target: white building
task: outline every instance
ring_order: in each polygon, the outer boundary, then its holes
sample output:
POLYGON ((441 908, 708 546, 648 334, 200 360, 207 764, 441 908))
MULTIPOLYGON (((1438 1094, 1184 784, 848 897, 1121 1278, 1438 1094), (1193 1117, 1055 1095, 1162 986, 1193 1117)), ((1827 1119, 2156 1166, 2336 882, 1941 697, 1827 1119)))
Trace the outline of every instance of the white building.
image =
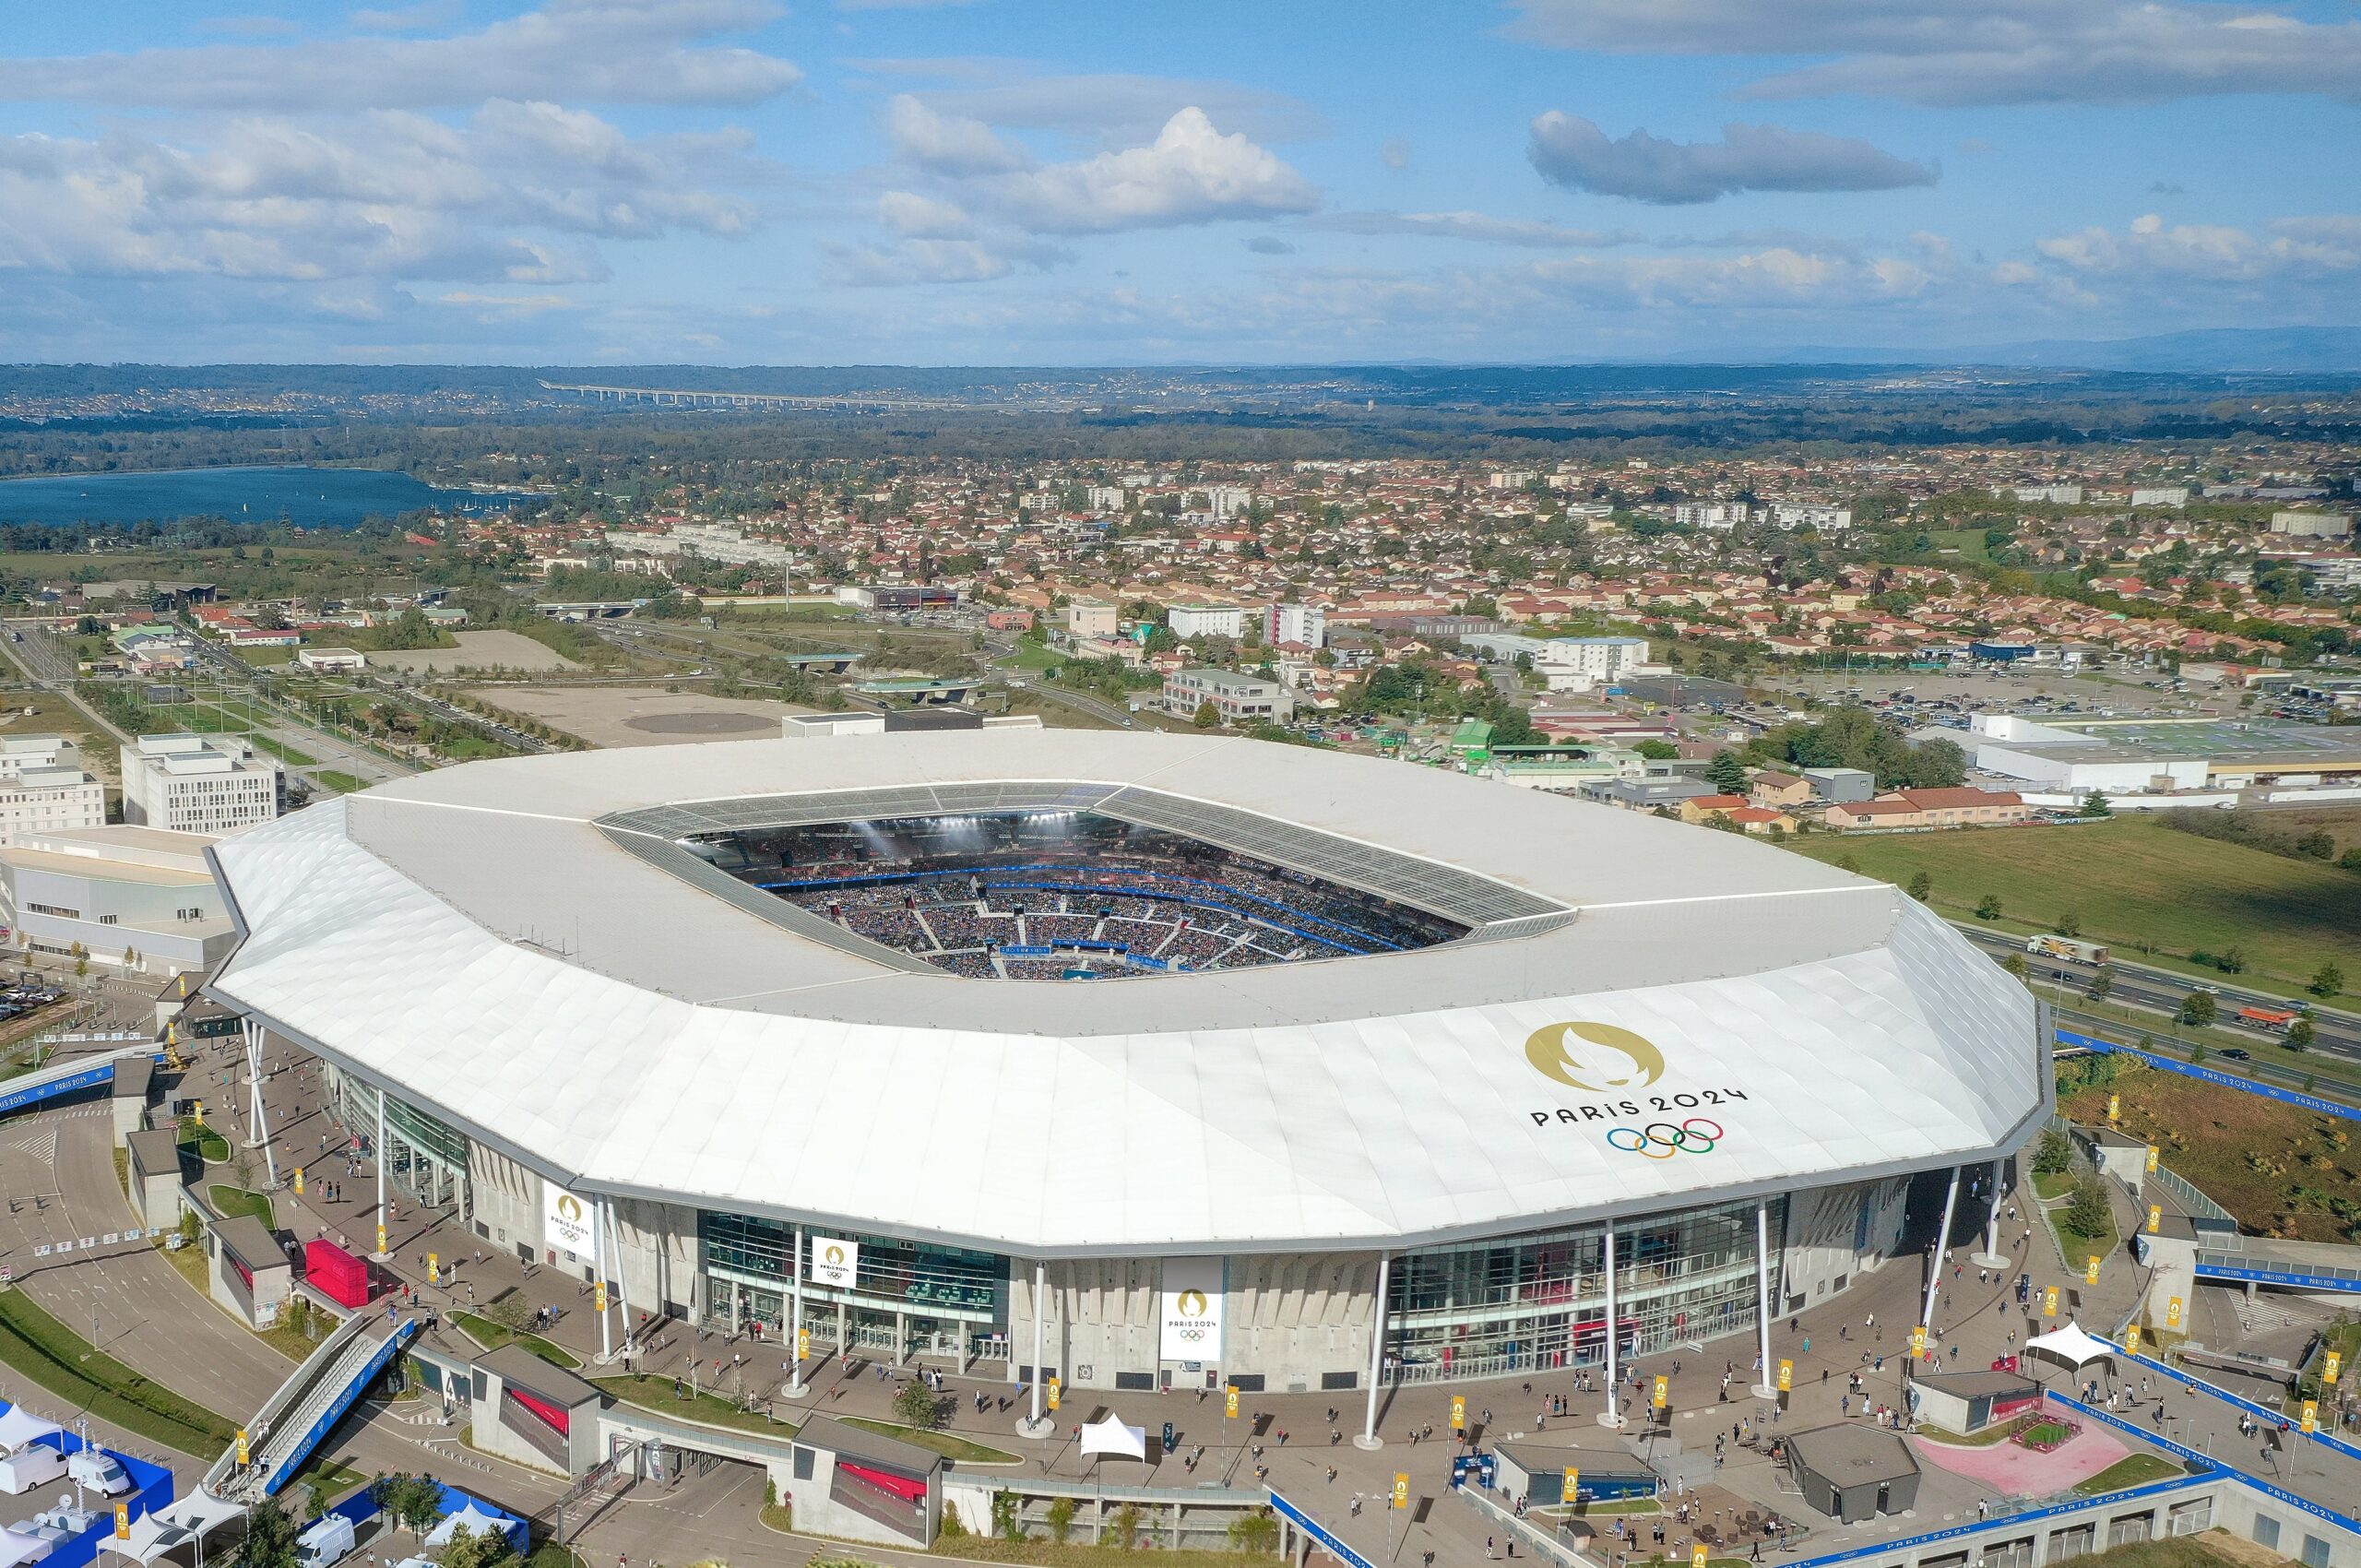
POLYGON ((1728 529, 1750 522, 1754 515, 1753 507, 1743 502, 1713 502, 1709 503, 1685 503, 1675 505, 1675 523, 1716 530, 1728 529))
POLYGON ((1243 636, 1245 612, 1241 608, 1234 606, 1187 605, 1171 607, 1168 613, 1168 624, 1175 636, 1185 641, 1201 636, 1216 636, 1236 639, 1243 636))
POLYGON ((1162 695, 1162 708, 1169 716, 1192 719, 1204 703, 1212 704, 1225 725, 1283 721, 1293 715, 1293 695, 1282 683, 1254 675, 1202 668, 1186 668, 1168 674, 1162 695))
POLYGON ((2079 484, 2058 483, 2054 484, 2013 487, 2013 498, 2020 502, 2066 505, 2080 505, 2083 499, 2083 487, 2079 484))
POLYGON ((2351 515, 2308 510, 2280 510, 2273 513, 2270 524, 2272 533, 2296 537, 2338 539, 2351 535, 2355 522, 2351 515))
POLYGON ((1118 634, 1118 618, 1116 607, 1103 601, 1076 599, 1065 607, 1065 632, 1071 640, 1077 643, 1095 638, 1111 638, 1118 634))
POLYGON ((1265 607, 1264 614, 1263 639, 1266 646, 1275 647, 1284 644, 1297 644, 1316 649, 1325 645, 1325 610, 1320 606, 1297 604, 1272 604, 1265 607))
POLYGON ((1535 662, 1535 668, 1548 674, 1560 670, 1584 677, 1596 683, 1611 683, 1635 672, 1648 659, 1647 639, 1631 636, 1551 637, 1535 662))
POLYGON ((678 523, 660 534, 609 529, 604 536, 608 546, 659 556, 687 555, 722 564, 759 565, 785 570, 794 564, 794 552, 787 545, 748 537, 742 528, 724 524, 678 523))
POLYGON ((1126 492, 1121 486, 1091 486, 1086 491, 1086 504, 1089 509, 1103 512, 1121 512, 1126 505, 1126 492))
POLYGON ((64 957, 79 946, 94 966, 167 976, 209 968, 224 957, 234 941, 234 928, 203 853, 212 837, 125 826, 95 826, 29 835, 0 849, 0 910, 18 948, 64 957))
POLYGON ((124 814, 127 824, 155 826, 175 832, 222 835, 276 818, 284 802, 283 772, 278 762, 246 742, 220 735, 169 734, 143 736, 123 753, 124 814))
POLYGON ((1774 526, 1788 529, 1811 528, 1825 531, 1842 530, 1850 527, 1853 521, 1851 509, 1832 505, 1814 503, 1774 502, 1769 505, 1770 519, 1774 526))
POLYGON ((102 826, 105 822, 104 787, 80 766, 77 748, 61 736, 30 734, 0 737, 0 844, 17 843, 27 833, 102 826))
POLYGON ((2093 790, 2134 794, 2200 789, 2207 785, 2212 760, 2201 754, 2185 757, 2003 714, 1983 712, 1973 717, 1973 761, 1977 771, 2082 795, 2093 790))
POLYGON ((2189 496, 2188 486, 2134 487, 2130 493, 2129 504, 2134 507, 2148 506, 2162 506, 2178 509, 2186 505, 2189 496))
POLYGON ((296 659, 303 668, 314 671, 335 673, 360 673, 368 667, 365 654, 353 648, 338 647, 299 647, 296 659))
POLYGON ((1214 517, 1225 519, 1251 511, 1253 502, 1253 493, 1249 488, 1235 486, 1207 486, 1204 491, 1214 517))

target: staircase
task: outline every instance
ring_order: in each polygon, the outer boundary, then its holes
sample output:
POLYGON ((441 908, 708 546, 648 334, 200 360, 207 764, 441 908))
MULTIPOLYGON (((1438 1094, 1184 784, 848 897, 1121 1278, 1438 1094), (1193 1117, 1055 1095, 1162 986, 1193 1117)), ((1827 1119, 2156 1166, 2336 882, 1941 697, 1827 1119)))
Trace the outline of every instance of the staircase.
POLYGON ((327 1433, 404 1344, 416 1336, 419 1326, 416 1319, 394 1323, 372 1314, 347 1321, 259 1411, 249 1428, 249 1463, 239 1466, 233 1447, 208 1476, 208 1489, 228 1501, 251 1503, 276 1493, 300 1468, 327 1433))

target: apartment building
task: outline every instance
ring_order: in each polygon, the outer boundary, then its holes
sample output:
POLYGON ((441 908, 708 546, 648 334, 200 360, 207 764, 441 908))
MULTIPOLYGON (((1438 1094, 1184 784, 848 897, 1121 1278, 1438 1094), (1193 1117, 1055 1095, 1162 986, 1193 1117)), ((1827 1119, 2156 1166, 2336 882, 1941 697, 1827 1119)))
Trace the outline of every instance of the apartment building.
POLYGON ((1284 644, 1295 644, 1315 648, 1324 646, 1326 638, 1326 612, 1315 605, 1273 603, 1266 606, 1264 612, 1263 639, 1266 646, 1275 647, 1284 644))
POLYGON ((1245 612, 1237 606, 1178 605, 1169 609, 1167 620, 1169 628, 1176 636, 1185 641, 1201 636, 1215 636, 1235 639, 1243 636, 1245 612))
POLYGON ((104 787, 80 766, 78 749, 63 736, 30 734, 0 737, 0 845, 15 843, 30 833, 101 826, 105 822, 104 787))
POLYGON ((1280 683, 1257 676, 1204 668, 1185 668, 1167 675, 1161 705, 1167 715, 1192 719, 1204 704, 1211 703, 1225 725, 1285 721, 1293 712, 1292 694, 1280 683))
POLYGON ((283 771, 278 762, 247 742, 226 736, 185 734, 144 735, 122 754, 125 822, 184 833, 222 835, 276 818, 284 803, 283 771))

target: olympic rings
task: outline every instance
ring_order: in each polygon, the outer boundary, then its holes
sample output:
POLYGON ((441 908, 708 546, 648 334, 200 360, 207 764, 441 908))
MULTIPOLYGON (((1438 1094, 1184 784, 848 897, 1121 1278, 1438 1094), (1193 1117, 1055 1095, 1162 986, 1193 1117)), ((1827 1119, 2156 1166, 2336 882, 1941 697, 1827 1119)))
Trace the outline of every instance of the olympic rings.
POLYGON ((1725 1135, 1724 1127, 1710 1119, 1694 1116, 1677 1125, 1663 1122, 1650 1123, 1643 1130, 1619 1125, 1607 1133, 1608 1146, 1619 1151, 1636 1153, 1652 1159, 1667 1159, 1682 1151, 1700 1153, 1711 1152, 1725 1135))

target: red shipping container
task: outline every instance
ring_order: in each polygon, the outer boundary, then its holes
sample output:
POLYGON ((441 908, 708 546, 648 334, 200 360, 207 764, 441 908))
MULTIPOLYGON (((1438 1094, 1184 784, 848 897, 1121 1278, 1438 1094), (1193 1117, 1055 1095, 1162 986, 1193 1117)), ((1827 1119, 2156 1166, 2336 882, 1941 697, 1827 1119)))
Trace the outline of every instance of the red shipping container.
POLYGON ((305 1244, 306 1282, 328 1298, 348 1308, 365 1307, 370 1298, 370 1270, 367 1263, 323 1239, 315 1239, 305 1244))

